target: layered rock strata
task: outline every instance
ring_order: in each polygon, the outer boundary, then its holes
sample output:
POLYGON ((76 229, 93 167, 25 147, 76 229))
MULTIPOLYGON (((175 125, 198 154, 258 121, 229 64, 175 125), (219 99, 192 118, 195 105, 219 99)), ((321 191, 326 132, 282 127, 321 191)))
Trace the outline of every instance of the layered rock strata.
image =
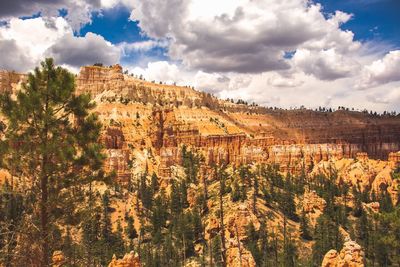
MULTIPOLYGON (((396 166, 400 161, 400 155, 395 151, 400 151, 400 116, 375 116, 365 113, 341 110, 334 112, 318 112, 307 110, 276 110, 253 106, 247 106, 217 99, 208 94, 196 91, 188 87, 152 83, 123 74, 122 66, 117 65, 109 67, 89 66, 82 67, 76 78, 77 93, 90 93, 98 105, 96 110, 105 126, 103 133, 103 141, 110 157, 105 167, 109 170, 115 169, 120 179, 130 176, 128 163, 134 149, 147 150, 154 157, 155 161, 145 163, 150 165, 155 164, 155 168, 164 178, 171 175, 171 166, 180 161, 180 150, 183 145, 192 147, 203 155, 207 164, 217 163, 222 161, 236 165, 254 162, 266 162, 279 164, 282 171, 299 171, 304 168, 311 170, 314 165, 322 160, 349 158, 363 159, 367 156, 374 159, 389 159, 396 166)), ((13 84, 21 80, 23 76, 9 72, 0 72, 0 90, 11 90, 13 84)))

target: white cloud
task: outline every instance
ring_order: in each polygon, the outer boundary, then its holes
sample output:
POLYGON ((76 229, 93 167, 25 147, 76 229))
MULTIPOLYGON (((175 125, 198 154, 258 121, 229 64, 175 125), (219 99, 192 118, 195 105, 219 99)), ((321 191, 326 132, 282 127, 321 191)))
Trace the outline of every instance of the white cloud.
POLYGON ((67 34, 72 34, 72 31, 67 22, 62 18, 52 19, 37 18, 28 20, 15 19, 11 19, 9 24, 5 27, 0 27, 0 43, 8 43, 12 42, 14 45, 12 48, 0 50, 0 55, 2 59, 11 54, 23 56, 24 60, 20 61, 13 61, 12 66, 3 60, 0 61, 0 68, 11 69, 18 71, 27 71, 31 69, 39 63, 43 59, 45 51, 58 40, 58 39, 67 34))
POLYGON ((120 49, 105 40, 102 36, 89 32, 83 37, 77 37, 70 34, 65 35, 47 50, 47 54, 55 58, 55 61, 60 64, 65 64, 74 67, 78 67, 86 65, 90 65, 96 63, 102 63, 105 65, 110 65, 118 63, 120 58, 120 49))
POLYGON ((54 56, 59 64, 75 70, 81 65, 101 62, 108 65, 116 63, 123 57, 126 62, 128 57, 144 65, 128 68, 136 74, 143 74, 146 79, 194 86, 198 89, 205 90, 223 98, 241 98, 247 101, 272 106, 291 107, 328 105, 332 107, 342 106, 380 110, 400 107, 399 82, 399 50, 385 55, 381 52, 393 50, 389 45, 380 43, 361 43, 354 40, 354 34, 350 31, 342 30, 341 25, 353 19, 353 15, 338 11, 333 14, 323 14, 323 6, 307 0, 262 0, 258 1, 246 0, 173 0, 169 1, 153 0, 42 0, 38 1, 16 0, 3 9, 0 2, 0 18, 8 18, 8 26, 0 26, 0 68, 29 71, 46 56, 54 56), (121 4, 133 9, 131 19, 138 20, 140 28, 151 40, 129 43, 111 44, 101 36, 91 33, 81 37, 74 36, 72 32, 91 20, 91 12, 114 7, 121 4), (171 60, 162 62, 149 52, 158 47, 165 48, 171 60), (41 10, 44 17, 23 20, 10 17, 36 13, 41 10), (68 16, 64 18, 55 18, 60 7, 68 8, 68 16), (368 93, 356 89, 368 89, 368 93))
POLYGON ((1 56, 0 66, 0 70, 1 68, 9 70, 20 70, 22 69, 18 66, 25 66, 29 64, 30 64, 30 60, 29 55, 25 54, 23 50, 19 48, 15 40, 6 40, 2 38, 1 33, 0 34, 0 51, 4 51, 1 56))
POLYGON ((73 35, 73 31, 71 27, 65 19, 60 17, 56 18, 44 18, 40 17, 31 19, 11 19, 8 25, 4 27, 0 27, 0 57, 0 68, 9 69, 24 72, 31 70, 36 66, 46 57, 54 57, 57 64, 65 65, 74 69, 86 64, 92 64, 101 61, 106 64, 114 64, 119 61, 120 53, 120 49, 103 39, 103 37, 89 32, 85 37, 77 37, 73 35))
POLYGON ((146 80, 159 82, 160 81, 170 84, 177 82, 182 82, 186 79, 183 79, 182 74, 177 65, 170 63, 166 61, 158 61, 156 62, 149 62, 146 68, 136 67, 128 68, 130 72, 134 73, 136 75, 142 75, 146 80))
POLYGON ((297 87, 303 84, 305 82, 301 79, 297 78, 295 73, 290 73, 292 72, 286 73, 277 73, 273 72, 275 73, 270 73, 270 77, 267 80, 268 85, 270 85, 276 87, 283 87, 281 88, 290 87, 297 87))
POLYGON ((92 12, 96 10, 101 10, 101 4, 99 0, 45 0, 36 1, 28 0, 14 0, 12 1, 0 1, 0 19, 5 20, 12 18, 24 16, 29 16, 40 13, 44 17, 56 17, 58 14, 60 9, 66 9, 68 12, 66 18, 70 23, 74 30, 78 30, 81 26, 90 22, 91 20, 92 12))
POLYGON ((320 51, 333 48, 338 52, 342 54, 359 49, 360 44, 353 41, 353 34, 349 31, 342 31, 339 26, 348 21, 352 15, 342 12, 337 12, 328 19, 324 17, 320 5, 303 0, 278 1, 222 0, 218 1, 204 0, 185 1, 181 0, 168 1, 154 0, 137 0, 137 5, 131 15, 131 19, 138 20, 139 25, 144 33, 153 38, 170 39, 169 54, 174 60, 182 60, 183 64, 191 68, 211 72, 259 73, 265 71, 290 69, 290 61, 284 58, 285 51, 294 51, 299 48, 320 51))
POLYGON ((362 71, 361 76, 356 85, 356 88, 361 89, 365 89, 396 81, 400 81, 400 50, 394 50, 385 55, 383 58, 375 61, 371 64, 367 66, 366 65, 362 71))
POLYGON ((333 48, 328 50, 316 51, 312 51, 305 49, 298 49, 293 57, 293 61, 296 67, 297 67, 304 71, 305 73, 313 75, 322 80, 334 80, 350 76, 359 68, 359 64, 354 60, 349 57, 339 54, 333 48))

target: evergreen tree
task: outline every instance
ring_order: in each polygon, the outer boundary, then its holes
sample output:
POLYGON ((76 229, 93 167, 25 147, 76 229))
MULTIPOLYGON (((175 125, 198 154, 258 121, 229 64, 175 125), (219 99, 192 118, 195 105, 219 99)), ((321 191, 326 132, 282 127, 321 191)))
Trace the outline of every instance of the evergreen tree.
POLYGON ((17 234, 19 230, 23 216, 24 209, 23 197, 14 190, 7 179, 0 189, 0 257, 0 263, 2 263, 6 266, 11 266, 13 259, 14 251, 17 245, 17 234))
POLYGON ((62 195, 72 188, 78 188, 92 180, 99 178, 103 156, 100 152, 99 135, 101 127, 95 115, 88 113, 94 106, 88 95, 75 95, 75 89, 74 76, 66 70, 60 67, 55 67, 52 59, 47 59, 28 76, 27 82, 22 85, 23 90, 19 90, 15 99, 9 93, 3 94, 0 99, 0 105, 1 111, 6 120, 7 128, 1 145, 7 152, 2 158, 3 166, 9 170, 14 176, 22 176, 31 178, 29 192, 39 201, 30 204, 34 206, 30 211, 32 212, 34 227, 25 228, 33 243, 40 246, 41 255, 30 255, 40 260, 42 266, 48 266, 50 254, 53 248, 50 231, 63 214, 54 210, 63 210, 63 206, 71 205, 62 195), (27 229, 39 229, 38 233, 27 229), (10 168, 13 161, 14 166, 10 168))
POLYGON ((193 183, 197 185, 198 183, 198 175, 200 168, 200 164, 202 161, 202 157, 197 154, 191 151, 188 151, 186 146, 184 145, 182 148, 182 165, 184 168, 185 173, 188 183, 193 183))
POLYGON ((281 194, 280 200, 279 203, 283 212, 289 219, 297 221, 298 219, 298 217, 296 213, 296 208, 294 200, 294 195, 289 191, 283 191, 281 194))
POLYGON ((393 211, 393 203, 389 193, 385 188, 383 191, 382 189, 379 198, 380 207, 380 211, 389 213, 393 211))
POLYGON ((220 227, 219 232, 220 230, 221 250, 221 263, 223 267, 227 266, 226 265, 226 252, 225 235, 224 214, 223 201, 223 197, 226 192, 226 180, 227 176, 226 169, 226 165, 224 164, 219 165, 221 166, 215 166, 214 168, 214 172, 218 181, 219 181, 219 211, 220 223, 220 227))
POLYGON ((84 248, 85 254, 85 262, 87 266, 95 266, 99 263, 101 254, 101 245, 102 247, 101 238, 101 209, 97 207, 93 209, 86 211, 84 218, 82 222, 82 244, 84 248))
POLYGON ((134 226, 134 219, 132 216, 128 216, 126 219, 127 223, 125 230, 125 233, 128 238, 129 238, 130 242, 130 249, 133 250, 133 240, 137 238, 138 236, 137 232, 134 226))
POLYGON ((315 228, 314 234, 314 238, 315 242, 313 248, 313 260, 315 265, 320 265, 325 254, 331 249, 335 249, 339 252, 342 244, 342 237, 340 233, 338 224, 332 220, 333 219, 323 213, 317 220, 317 224, 315 228))
POLYGON ((301 237, 306 240, 312 240, 312 238, 309 227, 309 221, 303 209, 300 219, 300 227, 301 237))

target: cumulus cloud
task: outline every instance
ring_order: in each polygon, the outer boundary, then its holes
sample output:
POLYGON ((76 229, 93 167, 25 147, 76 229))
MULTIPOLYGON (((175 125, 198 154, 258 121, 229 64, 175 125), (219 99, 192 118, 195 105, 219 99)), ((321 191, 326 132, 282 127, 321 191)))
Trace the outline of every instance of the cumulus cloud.
POLYGON ((241 0, 237 1, 223 0, 219 1, 203 0, 184 1, 180 0, 168 1, 154 0, 138 1, 136 8, 132 11, 131 19, 137 20, 142 31, 150 37, 161 39, 165 38, 170 39, 169 54, 173 59, 180 60, 187 66, 194 69, 199 69, 210 72, 260 73, 266 71, 290 69, 290 61, 284 57, 286 51, 294 51, 300 47, 319 51, 335 47, 336 51, 343 53, 359 48, 359 44, 353 41, 353 34, 349 31, 342 31, 339 26, 348 21, 352 15, 341 12, 337 12, 329 18, 325 18, 320 5, 302 0, 280 1, 276 0, 268 1, 259 1, 241 0))
POLYGON ((11 19, 9 24, 4 27, 0 27, 0 51, 0 68, 14 70, 24 72, 31 70, 45 57, 54 57, 57 63, 74 68, 87 64, 92 64, 101 61, 105 64, 114 64, 118 62, 120 57, 120 49, 105 40, 101 36, 91 33, 86 34, 84 37, 77 37, 73 35, 73 31, 71 27, 65 19, 60 17, 56 18, 40 18, 28 19, 24 20, 20 19, 11 19))
POLYGON ((136 75, 142 75, 146 80, 155 81, 161 81, 170 84, 177 82, 183 82, 185 79, 182 77, 184 73, 180 70, 176 64, 173 64, 166 61, 157 61, 155 62, 149 62, 145 68, 138 67, 128 68, 130 72, 134 73, 136 75))
POLYGON ((0 19, 6 20, 14 17, 29 16, 39 13, 45 17, 56 17, 61 9, 65 9, 68 13, 66 19, 71 23, 72 27, 76 30, 83 25, 91 21, 92 12, 101 8, 101 0, 72 0, 74 1, 66 0, 38 0, 34 1, 30 0, 14 0, 12 1, 0 1, 0 19))
POLYGON ((371 64, 365 67, 362 71, 361 76, 359 80, 356 85, 356 88, 361 89, 365 89, 396 81, 400 81, 400 50, 394 50, 385 55, 383 58, 375 61, 371 64))
POLYGON ((301 49, 297 50, 293 58, 293 61, 296 67, 297 67, 304 71, 305 73, 313 75, 322 80, 335 80, 341 78, 347 77, 353 74, 359 68, 359 64, 354 60, 350 58, 337 53, 334 48, 326 50, 318 51, 312 51, 305 49, 301 49))
POLYGON ((4 48, 0 50, 0 68, 11 69, 18 71, 28 71, 38 64, 43 58, 45 51, 60 38, 66 34, 72 34, 72 30, 66 21, 62 18, 52 19, 37 18, 24 20, 14 18, 10 20, 10 23, 6 26, 0 28, 0 42, 4 48), (5 60, 11 56, 15 56, 15 59, 5 60))
POLYGON ((119 62, 120 54, 120 50, 110 43, 105 40, 102 36, 89 32, 83 37, 76 37, 69 34, 65 35, 47 50, 46 54, 53 56, 58 63, 76 67, 92 64, 98 62, 109 65, 119 62))
POLYGON ((287 73, 282 72, 280 73, 274 72, 276 73, 271 73, 267 80, 268 85, 276 87, 280 87, 284 88, 291 87, 297 87, 303 84, 305 82, 302 80, 297 78, 294 73, 289 72, 287 73))
POLYGON ((354 15, 338 11, 327 15, 320 4, 306 0, 262 0, 258 1, 248 0, 173 0, 169 1, 153 0, 40 0, 36 1, 16 0, 9 3, 0 2, 0 20, 6 19, 8 23, 0 25, 0 68, 12 69, 18 71, 28 71, 38 64, 45 56, 55 57, 57 63, 76 70, 78 66, 100 62, 106 64, 139 62, 141 67, 130 66, 130 71, 152 80, 194 86, 223 98, 241 98, 248 101, 270 106, 290 107, 327 105, 331 107, 346 106, 362 109, 367 108, 381 111, 391 107, 398 108, 400 101, 399 88, 399 51, 393 51, 383 56, 381 51, 391 51, 392 47, 354 41, 354 33, 340 27, 352 19, 354 15), (136 20, 145 38, 140 42, 112 44, 99 35, 91 33, 78 37, 73 32, 91 20, 92 12, 114 7, 121 4, 132 9, 131 19, 136 20), (39 18, 23 20, 11 17, 31 15, 39 12, 43 15, 39 18), (56 18, 60 7, 69 10, 65 18, 56 18), (165 51, 170 58, 160 61, 159 55, 165 51), (368 94, 363 91, 354 89, 368 89, 368 94))
POLYGON ((0 34, 0 51, 8 51, 5 53, 1 53, 0 68, 1 70, 1 68, 9 70, 21 70, 21 67, 30 64, 30 60, 28 55, 24 53, 24 51, 19 48, 15 40, 3 40, 0 34))

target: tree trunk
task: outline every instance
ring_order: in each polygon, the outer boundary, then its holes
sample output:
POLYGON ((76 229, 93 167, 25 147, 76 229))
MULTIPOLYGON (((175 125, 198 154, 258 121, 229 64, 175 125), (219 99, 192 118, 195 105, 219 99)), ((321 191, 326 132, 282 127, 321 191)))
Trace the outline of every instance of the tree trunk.
POLYGON ((239 256, 239 266, 242 267, 242 253, 241 248, 240 241, 239 237, 237 224, 235 224, 235 228, 236 236, 238 244, 239 256))
POLYGON ((41 187, 41 193, 40 212, 41 230, 40 228, 41 233, 42 245, 41 244, 42 254, 42 262, 43 266, 49 266, 49 250, 48 229, 48 212, 47 208, 48 200, 48 179, 47 175, 43 175, 41 178, 40 189, 41 187))
POLYGON ((203 185, 203 193, 204 197, 203 206, 203 215, 206 211, 207 213, 208 208, 207 204, 208 196, 208 190, 207 186, 206 171, 203 171, 202 179, 203 185))
POLYGON ((226 257, 225 236, 224 221, 223 202, 223 196, 222 181, 223 177, 219 177, 220 181, 220 192, 219 196, 220 212, 220 228, 221 246, 221 254, 222 266, 226 266, 226 257))

